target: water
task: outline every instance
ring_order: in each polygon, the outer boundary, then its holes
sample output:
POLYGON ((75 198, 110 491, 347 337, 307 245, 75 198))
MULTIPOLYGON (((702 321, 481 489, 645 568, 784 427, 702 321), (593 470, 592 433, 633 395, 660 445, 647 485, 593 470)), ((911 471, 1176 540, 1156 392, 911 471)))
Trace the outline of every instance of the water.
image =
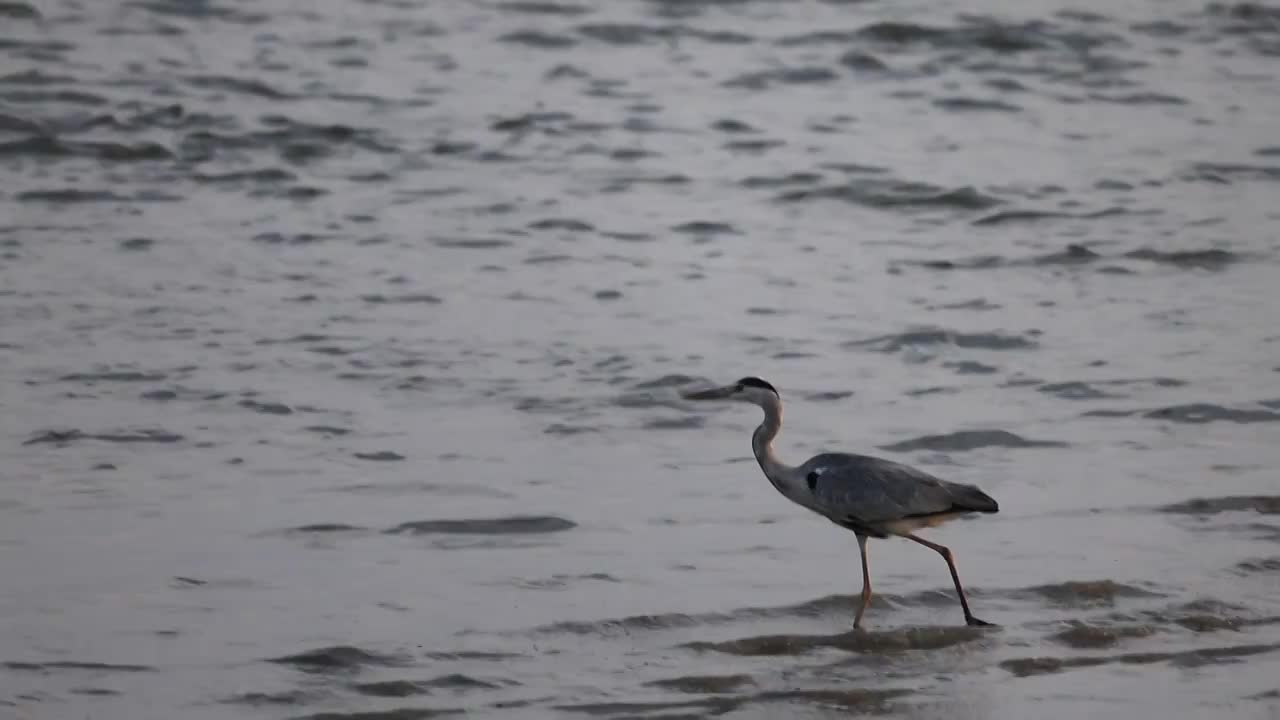
POLYGON ((0 443, 0 716, 22 718, 281 718, 845 716, 853 712, 912 717, 1275 717, 1280 711, 1280 523, 1276 522, 1280 360, 1276 305, 1280 6, 1259 3, 751 2, 480 3, 171 1, 98 3, 0 2, 0 443), (879 453, 985 489, 1002 511, 928 532, 953 550, 976 613, 999 628, 966 629, 941 559, 908 541, 870 543, 874 602, 861 635, 849 632, 859 579, 854 537, 778 497, 749 458, 754 409, 685 404, 680 389, 758 374, 780 387, 788 414, 778 452, 793 463, 825 449, 879 453))

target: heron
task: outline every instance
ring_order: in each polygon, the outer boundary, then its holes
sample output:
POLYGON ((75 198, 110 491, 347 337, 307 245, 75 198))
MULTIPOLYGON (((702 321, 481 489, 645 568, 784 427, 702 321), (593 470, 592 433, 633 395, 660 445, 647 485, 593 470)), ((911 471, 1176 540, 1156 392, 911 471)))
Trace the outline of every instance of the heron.
POLYGON ((779 460, 771 447, 782 426, 782 401, 773 385, 757 377, 745 377, 731 385, 682 394, 686 399, 699 401, 728 400, 757 404, 764 412, 764 419, 752 436, 752 450, 766 478, 784 497, 854 533, 860 550, 863 585, 860 604, 854 617, 854 628, 859 630, 872 593, 867 556, 867 539, 899 536, 934 550, 945 559, 968 626, 991 626, 971 613, 950 549, 917 536, 915 531, 975 513, 997 513, 998 502, 975 486, 946 481, 909 466, 873 456, 847 453, 822 453, 793 468, 779 460))

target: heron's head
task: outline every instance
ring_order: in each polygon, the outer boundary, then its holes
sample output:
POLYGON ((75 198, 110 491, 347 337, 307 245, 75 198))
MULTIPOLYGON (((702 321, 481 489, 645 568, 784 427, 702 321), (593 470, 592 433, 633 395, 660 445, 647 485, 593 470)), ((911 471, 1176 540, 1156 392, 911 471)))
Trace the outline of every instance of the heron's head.
POLYGON ((733 384, 707 390, 684 394, 684 398, 690 400, 735 400, 762 406, 768 403, 776 402, 779 397, 777 390, 769 383, 756 377, 745 377, 733 384))

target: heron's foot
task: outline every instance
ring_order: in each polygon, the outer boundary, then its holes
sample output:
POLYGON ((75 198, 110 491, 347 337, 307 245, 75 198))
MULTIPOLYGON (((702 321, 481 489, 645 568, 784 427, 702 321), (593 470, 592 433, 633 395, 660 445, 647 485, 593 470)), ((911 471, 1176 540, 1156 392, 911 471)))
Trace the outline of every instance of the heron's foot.
POLYGON ((975 627, 995 627, 995 624, 983 620, 971 615, 966 617, 966 622, 968 626, 975 627))

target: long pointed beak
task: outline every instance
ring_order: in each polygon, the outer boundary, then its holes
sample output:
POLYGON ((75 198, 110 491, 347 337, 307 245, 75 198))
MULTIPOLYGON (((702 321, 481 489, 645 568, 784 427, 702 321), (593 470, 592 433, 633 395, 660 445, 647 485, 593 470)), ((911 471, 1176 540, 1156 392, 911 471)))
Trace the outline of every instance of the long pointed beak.
POLYGON ((683 393, 681 396, 688 400, 718 400, 727 399, 737 391, 736 386, 726 386, 690 393, 683 393))

